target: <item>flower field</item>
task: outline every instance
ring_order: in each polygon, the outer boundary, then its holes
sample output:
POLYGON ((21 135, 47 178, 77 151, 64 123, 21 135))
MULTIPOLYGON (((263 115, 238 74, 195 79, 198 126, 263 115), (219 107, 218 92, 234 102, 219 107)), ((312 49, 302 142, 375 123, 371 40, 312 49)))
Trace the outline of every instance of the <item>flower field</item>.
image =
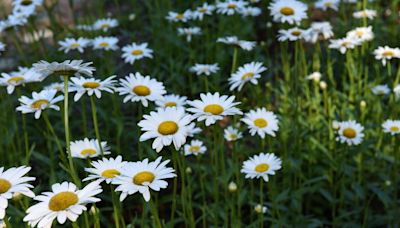
POLYGON ((219 1, 119 0, 0 0, 0 227, 84 227, 328 227, 399 227, 400 205, 400 107, 400 0, 223 0, 219 1))

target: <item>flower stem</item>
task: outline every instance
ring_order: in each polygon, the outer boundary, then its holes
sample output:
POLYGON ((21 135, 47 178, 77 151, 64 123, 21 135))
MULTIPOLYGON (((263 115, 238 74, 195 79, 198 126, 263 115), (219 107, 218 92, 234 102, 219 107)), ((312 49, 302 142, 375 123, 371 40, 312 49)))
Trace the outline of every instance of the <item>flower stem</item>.
POLYGON ((98 142, 99 147, 101 152, 101 155, 104 156, 104 153, 103 148, 101 144, 101 139, 98 127, 97 112, 96 105, 94 100, 94 96, 90 96, 91 106, 92 115, 94 128, 95 130, 96 138, 98 142))

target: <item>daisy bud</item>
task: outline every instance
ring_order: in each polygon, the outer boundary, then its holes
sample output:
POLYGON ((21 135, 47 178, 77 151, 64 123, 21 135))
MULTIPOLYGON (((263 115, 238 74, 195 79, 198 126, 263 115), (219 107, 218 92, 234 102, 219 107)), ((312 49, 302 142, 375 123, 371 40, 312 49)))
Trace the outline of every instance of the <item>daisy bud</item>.
POLYGON ((335 119, 332 123, 332 127, 334 130, 338 130, 340 127, 340 123, 337 121, 335 119))
POLYGON ((312 74, 308 75, 306 79, 308 80, 312 80, 317 83, 321 81, 320 80, 322 76, 320 72, 313 72, 312 74))
POLYGON ((17 192, 16 191, 13 195, 12 200, 16 202, 22 199, 23 195, 21 193, 17 192))
POLYGON ((131 21, 133 21, 136 17, 137 16, 133 13, 129 15, 128 19, 131 21))
POLYGON ((272 23, 271 22, 267 22, 266 25, 267 28, 271 28, 272 27, 272 23))
POLYGON ((99 213, 99 209, 95 206, 93 205, 90 209, 90 214, 95 215, 99 213))
POLYGON ((192 169, 189 167, 187 167, 185 171, 186 171, 187 174, 191 174, 192 173, 192 169))
POLYGON ((362 100, 360 103, 360 107, 362 110, 365 109, 367 104, 366 101, 362 100))
POLYGON ((386 186, 391 186, 391 181, 390 180, 386 180, 385 183, 386 186))
POLYGON ((327 83, 325 81, 321 81, 319 84, 320 88, 323 90, 325 90, 327 87, 327 83))
POLYGON ((237 184, 236 183, 232 181, 232 182, 229 183, 228 187, 229 191, 233 193, 234 192, 236 192, 237 188, 237 184))
POLYGON ((267 211, 267 207, 260 205, 262 204, 257 204, 254 208, 255 212, 259 214, 263 213, 263 214, 267 211))

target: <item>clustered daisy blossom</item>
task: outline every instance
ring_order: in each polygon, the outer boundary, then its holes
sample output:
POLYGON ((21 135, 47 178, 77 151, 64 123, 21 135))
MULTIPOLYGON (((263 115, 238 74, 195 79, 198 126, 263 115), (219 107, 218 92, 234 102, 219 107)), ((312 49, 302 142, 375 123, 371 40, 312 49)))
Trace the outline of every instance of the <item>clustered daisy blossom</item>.
POLYGON ((110 149, 107 144, 107 142, 101 142, 100 145, 97 139, 90 139, 86 138, 82 140, 78 140, 70 142, 70 148, 72 156, 72 157, 85 159, 88 158, 92 158, 97 157, 101 155, 106 155, 112 153, 108 150, 110 149), (101 149, 100 147, 101 144, 101 149))
POLYGON ((190 68, 190 72, 192 72, 196 74, 197 75, 204 75, 208 76, 212 74, 217 73, 219 70, 220 69, 217 63, 213 64, 200 64, 196 63, 195 65, 190 68))
POLYGON ((277 22, 284 23, 286 22, 290 24, 299 24, 303 19, 307 18, 307 5, 299 1, 295 0, 273 0, 270 4, 268 8, 269 8, 271 16, 272 16, 274 21, 277 22))
POLYGON ((242 167, 241 172, 242 173, 246 174, 245 178, 249 178, 251 179, 258 178, 256 179, 262 178, 267 183, 269 179, 268 175, 275 175, 276 171, 280 169, 281 169, 282 161, 272 153, 261 153, 258 155, 256 155, 252 157, 248 160, 244 162, 242 167))
POLYGON ((250 51, 256 46, 256 42, 251 41, 239 40, 238 37, 234 36, 228 36, 226 37, 218 38, 217 41, 218 42, 226 44, 243 49, 243 50, 250 51))
POLYGON ((148 43, 136 44, 138 43, 132 43, 132 44, 124 46, 122 49, 123 52, 122 57, 126 63, 134 64, 135 61, 138 60, 145 58, 153 58, 153 54, 152 56, 153 50, 152 51, 149 47, 148 49, 148 43))
POLYGON ((392 48, 388 46, 383 46, 385 47, 379 47, 376 49, 375 49, 373 53, 374 53, 375 57, 377 60, 381 60, 384 67, 386 65, 387 61, 389 61, 394 58, 400 58, 400 48, 392 48))
POLYGON ((89 39, 83 38, 81 37, 77 39, 73 38, 66 38, 65 40, 61 41, 58 42, 60 46, 59 50, 64 51, 64 53, 67 53, 72 50, 76 50, 80 52, 81 53, 83 53, 84 49, 84 48, 88 47, 91 42, 89 39))
POLYGON ((118 177, 121 173, 122 168, 128 163, 126 161, 122 161, 122 157, 120 156, 115 157, 117 158, 103 158, 103 159, 91 162, 92 168, 85 168, 85 171, 89 173, 89 176, 86 178, 82 180, 84 181, 93 180, 97 180, 106 181, 107 184, 109 184, 118 177))
POLYGON ((351 146, 352 145, 357 145, 361 143, 363 139, 364 135, 363 131, 364 127, 360 124, 355 121, 352 120, 348 121, 339 122, 339 128, 337 131, 338 137, 337 135, 336 140, 341 142, 342 143, 346 143, 351 146))
POLYGON ((396 135, 400 133, 400 121, 398 120, 389 120, 391 119, 387 120, 382 124, 383 131, 392 135, 396 135))
POLYGON ((55 90, 43 90, 38 93, 33 91, 32 95, 32 99, 26 96, 22 96, 19 100, 21 103, 21 105, 15 109, 18 111, 20 111, 25 114, 26 113, 34 113, 35 119, 39 119, 43 110, 50 108, 59 111, 60 107, 56 105, 56 103, 64 99, 63 95, 56 96, 57 91, 55 90))
POLYGON ((203 142, 199 140, 192 140, 190 143, 185 145, 184 148, 184 155, 186 156, 193 155, 197 156, 206 152, 207 148, 205 147, 203 142))
POLYGON ((261 73, 262 73, 268 69, 260 62, 252 62, 244 65, 240 67, 239 68, 235 73, 233 73, 229 79, 230 89, 231 90, 237 89, 239 92, 247 82, 249 82, 255 85, 259 84, 257 79, 261 78, 261 73))
POLYGON ((101 98, 101 91, 105 91, 109 93, 113 93, 114 91, 114 85, 117 81, 113 80, 116 76, 111 76, 103 80, 101 80, 92 78, 76 77, 72 77, 70 78, 71 82, 69 91, 73 92, 77 92, 76 93, 74 97, 74 101, 78 101, 86 92, 88 96, 90 96, 94 95, 98 98, 101 98))
POLYGON ((266 134, 267 134, 274 137, 276 136, 276 132, 279 128, 278 124, 278 120, 276 116, 273 112, 268 111, 264 108, 257 108, 256 110, 252 110, 245 114, 244 118, 241 120, 246 124, 247 124, 251 135, 255 135, 256 133, 262 138, 264 138, 266 134))
POLYGON ((12 94, 14 92, 15 88, 22 85, 22 86, 28 83, 41 81, 42 80, 42 76, 38 73, 31 69, 27 68, 22 68, 20 67, 18 71, 14 71, 9 73, 1 73, 0 82, 0 86, 6 86, 8 94, 12 94))

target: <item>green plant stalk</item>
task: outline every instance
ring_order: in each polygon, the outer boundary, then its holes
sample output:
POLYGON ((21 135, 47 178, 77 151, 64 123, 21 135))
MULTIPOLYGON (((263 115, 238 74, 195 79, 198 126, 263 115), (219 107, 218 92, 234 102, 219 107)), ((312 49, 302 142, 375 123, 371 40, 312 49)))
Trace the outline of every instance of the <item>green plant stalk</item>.
POLYGON ((110 189, 112 198, 113 208, 114 213, 113 213, 115 228, 120 228, 119 219, 120 214, 119 211, 119 206, 118 208, 119 203, 118 198, 116 196, 113 185, 111 183, 110 185, 110 189))
POLYGON ((234 47, 233 56, 232 63, 231 74, 233 74, 236 68, 237 63, 238 49, 237 47, 234 47))
POLYGON ((91 107, 93 123, 95 131, 95 133, 98 143, 101 153, 102 158, 104 156, 104 152, 103 148, 101 144, 101 137, 99 132, 98 123, 97 114, 97 110, 94 98, 94 95, 92 95, 91 97, 90 95, 91 107))
MULTIPOLYGON (((263 193, 263 185, 264 181, 263 178, 260 178, 260 204, 262 209, 264 204, 263 193)), ((260 227, 262 228, 263 226, 264 217, 264 213, 261 211, 259 219, 260 221, 260 227)))
POLYGON ((152 212, 153 216, 155 219, 155 223, 157 228, 162 228, 162 226, 159 216, 156 205, 155 204, 152 199, 151 201, 150 199, 150 205, 152 212))

